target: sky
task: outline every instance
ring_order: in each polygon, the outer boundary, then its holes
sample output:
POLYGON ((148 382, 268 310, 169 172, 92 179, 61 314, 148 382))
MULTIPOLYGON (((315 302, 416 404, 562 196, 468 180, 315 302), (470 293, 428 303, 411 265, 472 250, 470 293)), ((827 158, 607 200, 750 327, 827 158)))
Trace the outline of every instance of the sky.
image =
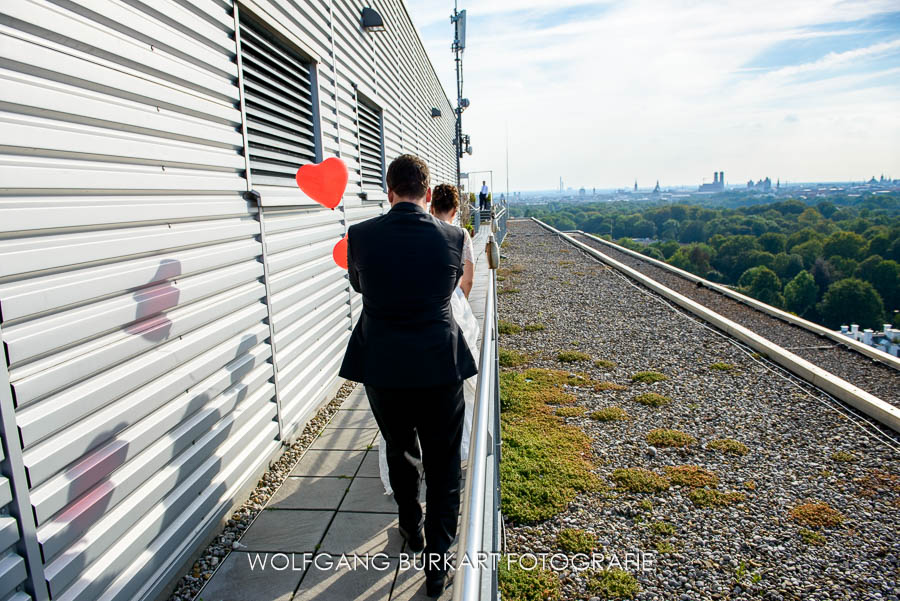
MULTIPOLYGON (((508 138, 510 190, 556 189, 562 176, 566 187, 603 189, 638 186, 698 185, 713 180, 713 171, 724 171, 728 186, 768 177, 774 181, 857 181, 882 174, 900 179, 900 3, 896 0, 758 0, 601 2, 581 0, 460 0, 459 8, 468 10, 463 94, 472 103, 463 115, 463 130, 470 135, 474 154, 463 159, 462 171, 492 170, 496 192, 506 190, 506 155, 508 138)), ((452 51, 451 0, 406 0, 407 7, 451 102, 455 105, 456 83, 452 51)))

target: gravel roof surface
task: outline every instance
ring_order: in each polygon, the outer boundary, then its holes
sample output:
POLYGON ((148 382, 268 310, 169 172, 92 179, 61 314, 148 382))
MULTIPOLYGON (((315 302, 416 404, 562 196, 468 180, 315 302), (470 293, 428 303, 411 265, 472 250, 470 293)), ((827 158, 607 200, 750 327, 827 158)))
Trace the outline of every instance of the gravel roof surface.
POLYGON ((668 287, 692 299, 763 336, 818 366, 893 405, 900 406, 900 371, 874 360, 832 340, 766 314, 705 287, 701 287, 669 271, 611 248, 586 235, 577 235, 578 239, 586 244, 658 281, 668 287))
MULTIPOLYGON (((594 392, 589 388, 570 388, 587 413, 564 420, 581 428, 592 438, 597 472, 611 490, 579 495, 566 511, 533 527, 507 524, 508 553, 560 552, 555 541, 560 528, 580 528, 597 534, 597 551, 623 559, 628 552, 656 553, 657 543, 670 543, 674 551, 657 554, 654 570, 634 573, 642 587, 637 599, 882 599, 896 601, 900 585, 900 441, 893 433, 867 425, 860 415, 817 390, 784 375, 782 371, 700 323, 531 222, 511 220, 502 267, 521 266, 521 273, 506 273, 499 297, 499 318, 523 326, 540 322, 546 329, 500 336, 500 346, 531 354, 533 358, 519 369, 542 367, 589 373, 592 378, 627 385, 627 390, 594 392), (689 488, 674 486, 665 492, 648 494, 617 491, 608 477, 616 468, 646 468, 662 475, 666 466, 695 464, 718 475, 717 491, 745 493, 747 500, 722 508, 699 508, 688 498, 689 488), (843 514, 844 524, 829 528, 810 528, 826 538, 823 545, 805 543, 789 511, 808 501, 824 502, 843 514), (686 449, 656 448, 647 445, 646 434, 655 428, 673 428, 692 434, 698 442, 686 449), (611 371, 598 368, 590 361, 562 364, 555 359, 559 350, 576 350, 617 363, 611 371), (705 448, 711 440, 733 438, 748 446, 748 454, 738 457, 705 448), (618 405, 631 415, 628 421, 601 422, 590 419, 590 412, 618 405), (633 402, 634 396, 650 391, 671 397, 673 403, 657 408, 633 402), (669 379, 651 384, 633 384, 630 376, 642 370, 662 371, 669 379), (672 536, 655 534, 651 523, 668 522, 676 529, 672 536), (720 372, 709 367, 716 361, 731 364, 735 369, 720 372), (832 458, 837 451, 851 454, 848 462, 832 458), (518 293, 502 293, 502 288, 516 288, 518 293)), ((562 572, 563 599, 590 599, 584 573, 562 572)))

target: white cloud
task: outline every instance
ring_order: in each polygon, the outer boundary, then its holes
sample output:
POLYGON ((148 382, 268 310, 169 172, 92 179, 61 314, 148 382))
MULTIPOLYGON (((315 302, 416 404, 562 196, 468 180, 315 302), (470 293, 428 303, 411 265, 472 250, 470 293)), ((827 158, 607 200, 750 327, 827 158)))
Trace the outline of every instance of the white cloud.
MULTIPOLYGON (((536 30, 540 18, 559 18, 559 10, 598 4, 574 0, 504 0, 459 6, 469 9, 468 46, 465 57, 465 94, 473 104, 464 115, 464 130, 471 135, 476 154, 464 160, 463 170, 493 169, 497 180, 504 181, 505 135, 509 131, 511 185, 513 189, 553 188, 561 175, 571 186, 626 186, 635 178, 647 184, 659 178, 663 184, 696 184, 712 170, 726 170, 729 182, 769 176, 797 180, 858 179, 876 172, 900 174, 900 80, 894 72, 900 68, 900 31, 881 32, 863 47, 827 53, 817 59, 772 69, 746 68, 760 54, 788 40, 840 40, 843 35, 866 33, 853 23, 891 9, 893 3, 827 1, 755 2, 749 10, 747 2, 682 3, 641 0, 600 6, 595 15, 536 30)), ((409 9, 418 27, 430 24, 423 39, 451 97, 455 96, 455 81, 449 45, 453 35, 448 18, 453 3, 409 0, 409 9)))

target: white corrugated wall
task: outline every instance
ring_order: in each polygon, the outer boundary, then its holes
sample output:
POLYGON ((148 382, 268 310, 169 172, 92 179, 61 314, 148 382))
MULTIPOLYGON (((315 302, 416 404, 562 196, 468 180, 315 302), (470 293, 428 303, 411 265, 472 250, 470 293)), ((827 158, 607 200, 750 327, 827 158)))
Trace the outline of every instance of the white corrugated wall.
MULTIPOLYGON (((400 152, 418 152, 431 164, 434 183, 454 181, 453 113, 401 0, 376 1, 388 31, 377 35, 360 30, 361 1, 249 1, 239 6, 315 64, 318 157, 342 156, 351 172, 342 205, 333 211, 320 208, 294 186, 254 185, 263 205, 248 199, 234 5, 224 0, 5 0, 0 4, 0 332, 6 357, 3 446, 20 462, 18 501, 33 510, 31 537, 41 551, 30 567, 34 597, 73 600, 149 599, 159 594, 280 450, 279 427, 289 440, 338 385, 337 368, 362 303, 330 255, 348 226, 386 211, 384 189, 364 189, 361 178, 356 104, 360 96, 382 109, 385 166, 400 152)), ((0 507, 0 598, 16 588, 25 596, 25 524, 0 507)), ((0 506, 7 505, 11 462, 4 460, 0 506)))

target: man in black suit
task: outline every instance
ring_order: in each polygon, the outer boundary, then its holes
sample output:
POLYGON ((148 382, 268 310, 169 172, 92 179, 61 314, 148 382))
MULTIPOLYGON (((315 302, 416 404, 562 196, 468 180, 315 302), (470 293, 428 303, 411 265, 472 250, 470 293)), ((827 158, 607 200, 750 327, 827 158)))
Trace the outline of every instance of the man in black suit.
POLYGON ((387 173, 388 197, 392 207, 388 213, 348 228, 348 269, 351 286, 363 295, 363 312, 351 336, 340 372, 341 377, 363 383, 374 415, 385 441, 390 481, 398 508, 400 532, 413 552, 425 549, 426 593, 438 597, 446 585, 445 556, 455 536, 460 499, 460 447, 464 415, 463 380, 477 373, 475 361, 452 314, 450 300, 463 271, 464 230, 436 219, 425 210, 430 198, 430 173, 425 163, 418 157, 403 154, 391 163, 387 173), (418 501, 420 476, 417 464, 421 456, 427 488, 427 513, 422 530, 422 509, 418 501))

